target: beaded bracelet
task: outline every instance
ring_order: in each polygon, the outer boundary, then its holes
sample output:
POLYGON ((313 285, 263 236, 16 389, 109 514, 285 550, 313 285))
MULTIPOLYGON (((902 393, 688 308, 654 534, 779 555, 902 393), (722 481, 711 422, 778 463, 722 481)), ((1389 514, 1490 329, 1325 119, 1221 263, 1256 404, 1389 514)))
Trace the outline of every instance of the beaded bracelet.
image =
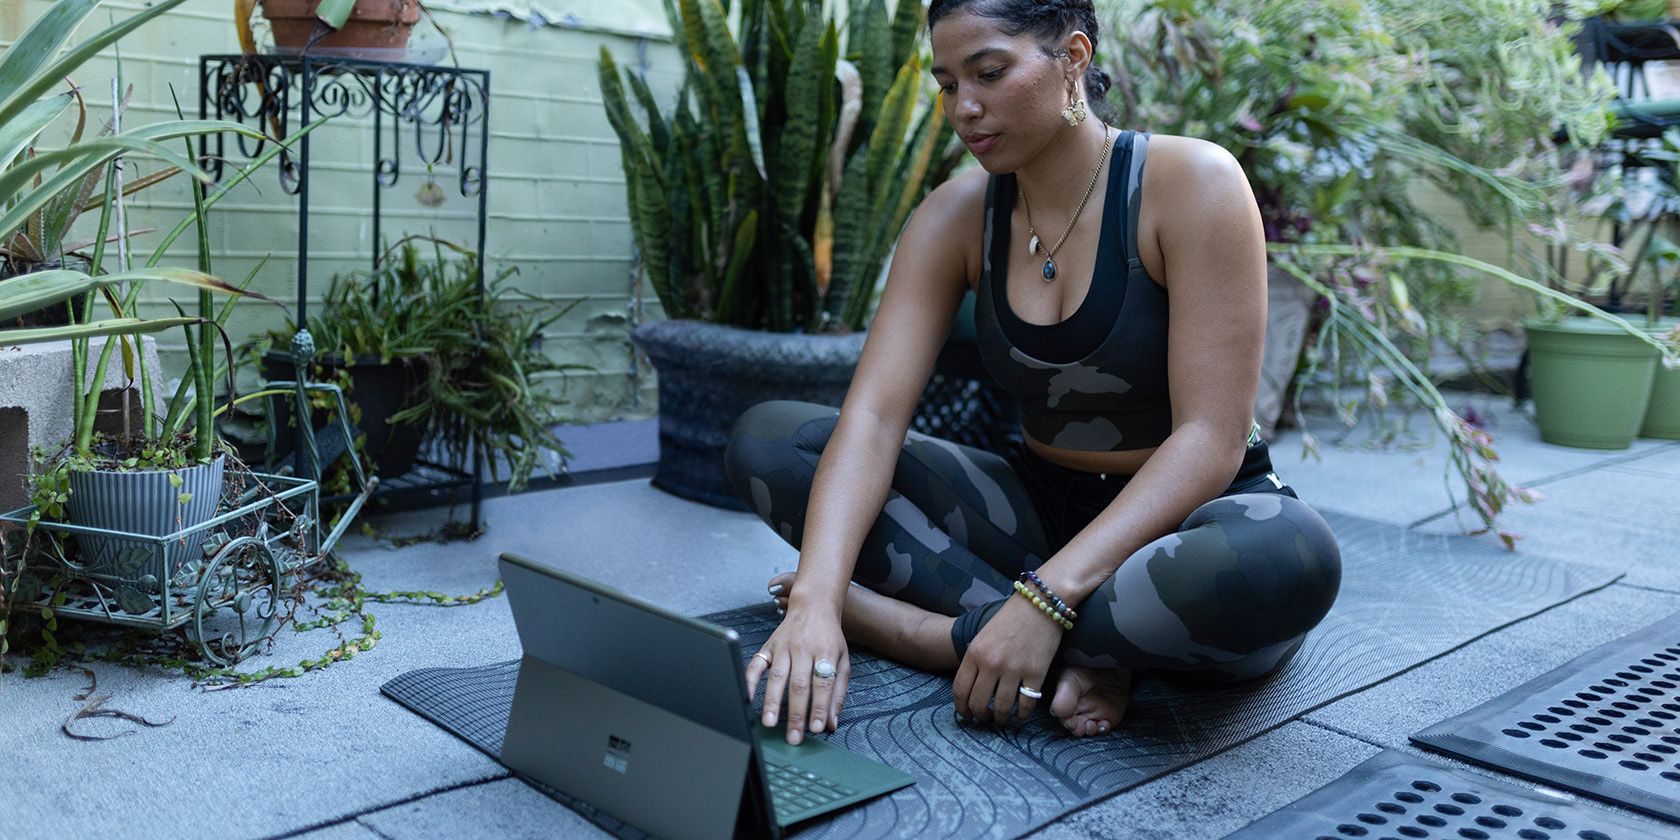
POLYGON ((1026 598, 1044 613, 1046 617, 1055 622, 1065 630, 1072 631, 1074 623, 1033 592, 1022 581, 1016 581, 1013 586, 1016 592, 1026 598))
POLYGON ((1077 613, 1064 601, 1053 592, 1036 574, 1034 570, 1028 570, 1021 573, 1020 581, 1030 581, 1033 586, 1037 587, 1054 606, 1058 610, 1069 618, 1078 618, 1077 613))

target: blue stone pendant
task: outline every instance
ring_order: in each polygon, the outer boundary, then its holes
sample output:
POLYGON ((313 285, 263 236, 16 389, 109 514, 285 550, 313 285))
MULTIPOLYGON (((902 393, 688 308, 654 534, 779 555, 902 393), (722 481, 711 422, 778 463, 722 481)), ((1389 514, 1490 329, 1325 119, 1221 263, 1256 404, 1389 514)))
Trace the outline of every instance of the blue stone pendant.
POLYGON ((1057 272, 1053 259, 1047 258, 1043 266, 1042 273, 1044 281, 1048 282, 1052 281, 1056 278, 1057 272))

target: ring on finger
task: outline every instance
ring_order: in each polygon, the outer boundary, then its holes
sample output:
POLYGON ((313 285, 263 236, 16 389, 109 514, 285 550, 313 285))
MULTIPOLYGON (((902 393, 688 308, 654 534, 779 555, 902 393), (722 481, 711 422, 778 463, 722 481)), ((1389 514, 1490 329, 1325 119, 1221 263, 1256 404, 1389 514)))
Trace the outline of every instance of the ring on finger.
POLYGON ((831 660, 825 659, 818 659, 813 665, 813 673, 815 677, 822 679, 830 679, 834 677, 836 673, 836 666, 831 660))
POLYGON ((773 666, 773 662, 772 659, 761 651, 753 653, 754 657, 763 659, 767 666, 773 666))
POLYGON ((1018 689, 1019 694, 1027 698, 1035 700, 1042 699, 1043 695, 1041 690, 1031 688, 1023 684, 1018 689))

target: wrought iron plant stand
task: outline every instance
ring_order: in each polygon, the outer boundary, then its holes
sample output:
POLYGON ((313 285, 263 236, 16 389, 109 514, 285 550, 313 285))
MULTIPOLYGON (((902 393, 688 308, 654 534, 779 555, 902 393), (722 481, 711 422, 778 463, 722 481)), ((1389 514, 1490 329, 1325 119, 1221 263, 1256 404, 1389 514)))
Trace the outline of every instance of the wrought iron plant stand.
MULTIPOLYGON (((408 153, 432 178, 438 169, 453 170, 459 195, 475 200, 477 291, 482 302, 487 210, 489 71, 308 53, 279 55, 201 55, 199 117, 233 120, 263 129, 269 139, 235 138, 238 154, 248 159, 262 153, 264 144, 320 119, 372 118, 371 224, 374 271, 381 266, 385 191, 399 183, 408 153)), ((293 148, 279 153, 281 188, 298 198, 297 291, 296 317, 300 330, 292 343, 294 371, 307 382, 315 349, 308 333, 311 135, 304 132, 293 148)), ((478 531, 481 500, 482 457, 474 452, 470 464, 442 463, 422 457, 410 475, 385 477, 379 493, 420 493, 435 496, 467 489, 471 497, 471 531, 478 531)), ((230 150, 222 134, 200 139, 200 152, 208 171, 219 177, 230 150)), ((319 481, 322 461, 313 457, 300 461, 295 457, 279 470, 319 481)), ((322 442, 330 455, 353 438, 322 442)), ((321 500, 328 505, 351 497, 339 494, 321 500)), ((301 439, 306 423, 299 423, 299 453, 305 452, 301 439)), ((302 407, 296 417, 310 416, 302 407)))

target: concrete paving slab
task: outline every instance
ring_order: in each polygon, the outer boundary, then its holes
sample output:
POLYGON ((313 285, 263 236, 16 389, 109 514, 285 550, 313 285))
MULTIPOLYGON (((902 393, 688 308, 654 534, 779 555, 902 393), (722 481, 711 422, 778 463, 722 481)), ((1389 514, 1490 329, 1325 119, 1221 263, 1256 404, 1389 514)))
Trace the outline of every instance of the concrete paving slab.
POLYGON ((329 827, 293 836, 308 838, 308 840, 390 840, 387 836, 379 833, 356 821, 352 820, 329 827))
MULTIPOLYGON (((310 837, 520 836, 528 820, 549 836, 602 836, 568 810, 513 780, 492 760, 377 694, 379 684, 414 667, 480 664, 512 658, 519 649, 504 598, 464 607, 370 604, 383 638, 373 650, 319 672, 243 690, 197 692, 177 673, 100 664, 93 667, 111 706, 174 724, 102 742, 75 742, 57 732, 86 682, 79 672, 64 670, 35 681, 9 674, 0 690, 8 725, 0 736, 0 790, 7 791, 6 836, 178 837, 187 822, 214 814, 218 834, 266 837, 326 824, 310 837)), ((491 499, 483 508, 487 532, 476 541, 396 547, 358 534, 340 547, 369 590, 476 591, 496 581, 495 556, 503 550, 531 554, 676 610, 699 614, 761 599, 769 576, 795 567, 796 554, 750 514, 715 510, 676 499, 639 480, 491 499)), ((1617 586, 1543 614, 1317 713, 1312 719, 1378 743, 1403 743, 1405 734, 1469 707, 1616 635, 1680 609, 1680 595, 1617 586)), ((1203 821, 1232 830, 1331 779, 1373 751, 1360 741, 1299 723, 1104 803, 1045 830, 1090 836, 1167 835, 1203 821)), ((1664 578, 1650 511, 1617 512, 1620 498, 1661 499, 1680 468, 1680 444, 1648 443, 1620 456, 1546 446, 1535 442, 1503 450, 1524 477, 1570 475, 1545 488, 1555 500, 1532 510, 1545 518, 1513 521, 1528 537, 1523 549, 1588 563, 1587 550, 1626 558, 1638 546, 1638 580, 1680 582, 1680 570, 1664 578)), ((1309 499, 1327 508, 1404 524, 1447 507, 1439 469, 1446 453, 1329 452, 1323 465, 1291 465, 1298 440, 1278 445, 1281 472, 1309 499)), ((318 631, 279 638, 273 653, 250 663, 288 665, 332 646, 335 636, 318 631)), ((390 533, 436 529, 445 513, 433 509, 381 519, 390 533)), ((86 721, 86 731, 113 734, 133 728, 113 721, 86 721)))
MULTIPOLYGON (((570 488, 492 499, 484 505, 486 534, 472 542, 424 543, 399 548, 358 535, 347 539, 341 546, 369 589, 418 588, 452 592, 475 591, 496 581, 495 561, 500 552, 511 551, 549 562, 673 609, 699 613, 737 607, 763 596, 768 578, 797 566, 797 553, 751 513, 715 509, 680 499, 639 480, 570 488)), ((435 528, 438 513, 414 512, 374 523, 398 532, 418 522, 435 528)))
MULTIPOLYGON (((358 821, 383 837, 401 840, 457 840, 461 838, 497 838, 501 840, 604 840, 613 837, 571 810, 519 780, 508 778, 437 794, 412 802, 363 815, 358 821)), ((337 840, 306 833, 307 840, 337 840)))
MULTIPOLYGON (((416 667, 473 665, 515 658, 520 650, 505 598, 460 607, 370 603, 381 638, 375 649, 318 672, 243 689, 198 693, 180 673, 96 663, 99 692, 112 695, 110 706, 173 724, 102 742, 74 742, 57 730, 83 703, 71 699, 87 682, 78 671, 61 670, 35 681, 8 676, 3 689, 8 723, 0 747, 10 759, 0 764, 0 789, 9 793, 7 836, 90 836, 113 833, 136 838, 178 836, 183 814, 215 813, 228 836, 268 835, 352 816, 433 790, 506 775, 496 762, 377 694, 381 683, 416 667), (216 785, 186 784, 181 779, 213 779, 216 785), (101 784, 84 784, 93 767, 101 784)), ((417 545, 396 551, 359 535, 342 544, 343 555, 372 591, 474 592, 495 583, 497 553, 508 549, 538 556, 679 611, 698 613, 739 606, 759 596, 768 577, 793 565, 797 554, 750 514, 705 509, 636 481, 495 499, 485 505, 486 536, 474 542, 417 545)), ((319 655, 339 642, 330 630, 299 634, 283 630, 271 654, 249 660, 248 667, 285 666, 319 655)), ((92 720, 91 734, 113 734, 138 727, 92 720)))
MULTIPOLYGON (((1272 444, 1273 460, 1281 477, 1311 504, 1407 527, 1461 504, 1464 497, 1460 479, 1446 472, 1450 457, 1444 436, 1435 430, 1432 419, 1419 411, 1405 419, 1407 431, 1394 436, 1384 432, 1382 420, 1368 413, 1355 428, 1347 431, 1333 415, 1308 413, 1305 428, 1281 432, 1272 444), (1303 456, 1302 440, 1306 432, 1318 438, 1322 457, 1316 460, 1303 456)), ((1448 392, 1448 403, 1461 412, 1473 410, 1491 435, 1500 458, 1499 472, 1517 484, 1541 483, 1559 476, 1621 463, 1641 462, 1651 456, 1680 457, 1680 446, 1674 442, 1639 438, 1628 450, 1602 451, 1558 446, 1541 441, 1531 416, 1525 409, 1514 408, 1507 397, 1448 392)), ((1680 469, 1669 460, 1658 460, 1663 469, 1680 469)))
POLYGON ((567 470, 573 474, 640 464, 656 463, 659 454, 657 417, 637 420, 618 421, 584 425, 568 425, 553 429, 570 453, 567 463, 567 470))
POLYGON ((1406 747, 1409 734, 1465 711, 1558 666, 1599 645, 1680 611, 1680 595, 1617 584, 1575 599, 1306 715, 1304 719, 1388 747, 1406 747))
POLYGON ((1073 840, 1077 838, 1153 837, 1186 840, 1222 837, 1325 785, 1381 750, 1373 745, 1315 726, 1295 721, 1243 745, 1069 815, 1030 836, 1038 840, 1073 840))
MULTIPOLYGON (((1503 529, 1521 536, 1518 549, 1596 567, 1628 570, 1624 583, 1680 592, 1680 524, 1680 479, 1638 469, 1648 458, 1621 465, 1583 472, 1538 486, 1546 498, 1534 504, 1509 507, 1501 515, 1503 529)), ((1450 516, 1422 524, 1417 530, 1435 533, 1459 533, 1460 527, 1450 516)))

